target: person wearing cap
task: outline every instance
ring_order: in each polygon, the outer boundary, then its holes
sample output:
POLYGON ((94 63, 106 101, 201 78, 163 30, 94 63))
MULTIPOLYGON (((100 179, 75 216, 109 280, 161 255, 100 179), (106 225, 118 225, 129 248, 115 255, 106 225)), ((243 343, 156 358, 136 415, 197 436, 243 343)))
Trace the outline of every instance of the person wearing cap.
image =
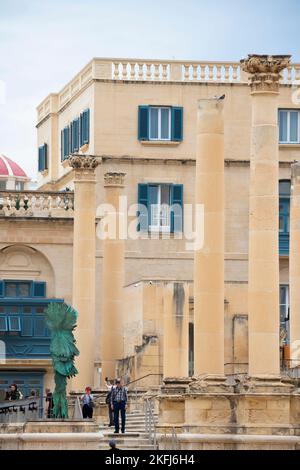
POLYGON ((121 412, 121 431, 124 435, 125 431, 126 411, 128 395, 127 394, 127 388, 121 385, 121 379, 117 379, 115 388, 112 389, 111 396, 111 407, 114 414, 114 421, 115 429, 114 433, 119 433, 119 415, 121 412))

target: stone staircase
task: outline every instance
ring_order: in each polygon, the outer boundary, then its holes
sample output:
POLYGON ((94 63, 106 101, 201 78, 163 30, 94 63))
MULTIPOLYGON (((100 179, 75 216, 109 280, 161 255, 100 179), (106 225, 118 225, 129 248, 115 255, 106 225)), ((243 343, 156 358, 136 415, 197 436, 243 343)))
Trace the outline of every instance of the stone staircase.
MULTIPOLYGON (((111 440, 115 441, 118 448, 125 450, 155 450, 153 439, 151 440, 145 430, 145 414, 138 410, 134 411, 128 412, 126 416, 126 425, 125 434, 118 434, 114 434, 114 427, 109 427, 106 425, 101 425, 100 430, 104 435, 104 439, 99 448, 101 450, 108 450, 109 448, 108 442, 111 440)), ((155 422, 157 422, 157 415, 154 415, 155 422)))

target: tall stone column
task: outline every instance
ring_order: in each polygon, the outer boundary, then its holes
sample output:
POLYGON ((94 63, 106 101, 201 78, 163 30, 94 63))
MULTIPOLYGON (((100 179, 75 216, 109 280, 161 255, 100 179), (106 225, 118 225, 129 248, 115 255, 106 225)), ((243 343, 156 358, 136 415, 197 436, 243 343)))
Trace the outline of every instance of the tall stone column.
POLYGON ((95 178, 95 169, 101 161, 95 157, 74 155, 69 158, 69 164, 74 170, 74 224, 73 247, 73 306, 78 312, 78 320, 75 335, 80 354, 76 361, 76 366, 78 370, 78 375, 72 379, 71 388, 75 391, 82 391, 87 386, 93 386, 94 380, 95 338, 95 258, 96 252, 95 247, 96 241, 95 218, 96 213, 95 178))
POLYGON ((124 343, 123 322, 123 300, 124 278, 125 248, 125 241, 120 237, 119 230, 119 214, 119 201, 124 185, 125 174, 118 172, 109 172, 104 175, 104 183, 106 198, 105 202, 111 206, 112 216, 116 221, 116 230, 114 235, 103 240, 103 271, 102 294, 101 333, 101 346, 102 380, 106 377, 115 378, 117 360, 123 358, 124 343))
POLYGON ((189 287, 187 283, 177 282, 168 283, 164 286, 163 305, 163 372, 164 378, 184 378, 188 377, 188 350, 189 336, 188 332, 189 322, 189 287))
POLYGON ((194 367, 195 375, 224 376, 224 370, 224 133, 223 100, 211 99, 203 99, 198 102, 197 137, 196 171, 195 204, 203 204, 204 214, 204 243, 202 247, 195 250, 194 261, 194 352, 195 362, 194 367))
POLYGON ((291 197, 290 220, 290 246, 289 269, 290 299, 290 329, 291 361, 291 367, 295 367, 300 365, 300 162, 292 164, 292 188, 291 197))
POLYGON ((249 266, 248 287, 249 368, 249 375, 253 377, 278 377, 280 373, 279 342, 279 246, 278 242, 279 224, 279 212, 278 189, 279 182, 278 139, 278 100, 280 73, 289 63, 289 56, 273 56, 249 55, 247 59, 241 61, 242 69, 249 74, 249 82, 251 87, 252 115, 250 169, 249 266))

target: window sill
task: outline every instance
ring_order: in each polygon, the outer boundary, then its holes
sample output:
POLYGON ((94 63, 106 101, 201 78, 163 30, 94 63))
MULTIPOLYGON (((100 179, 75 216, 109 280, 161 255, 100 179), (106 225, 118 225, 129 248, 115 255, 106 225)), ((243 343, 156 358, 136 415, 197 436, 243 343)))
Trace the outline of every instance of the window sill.
POLYGON ((288 148, 289 149, 295 148, 296 149, 300 149, 300 143, 279 143, 279 148, 282 149, 288 148))
POLYGON ((145 141, 147 140, 142 140, 139 142, 143 145, 150 146, 176 146, 180 145, 181 141, 161 141, 151 140, 145 141))

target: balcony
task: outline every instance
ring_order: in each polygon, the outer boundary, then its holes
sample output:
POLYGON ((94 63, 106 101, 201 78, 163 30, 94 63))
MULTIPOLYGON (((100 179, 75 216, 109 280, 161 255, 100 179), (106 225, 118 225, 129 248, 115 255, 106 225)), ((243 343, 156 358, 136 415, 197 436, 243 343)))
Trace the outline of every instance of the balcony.
POLYGON ((11 218, 15 217, 24 218, 73 218, 74 212, 74 193, 69 191, 63 192, 52 192, 30 191, 9 191, 0 191, 0 218, 11 218))

